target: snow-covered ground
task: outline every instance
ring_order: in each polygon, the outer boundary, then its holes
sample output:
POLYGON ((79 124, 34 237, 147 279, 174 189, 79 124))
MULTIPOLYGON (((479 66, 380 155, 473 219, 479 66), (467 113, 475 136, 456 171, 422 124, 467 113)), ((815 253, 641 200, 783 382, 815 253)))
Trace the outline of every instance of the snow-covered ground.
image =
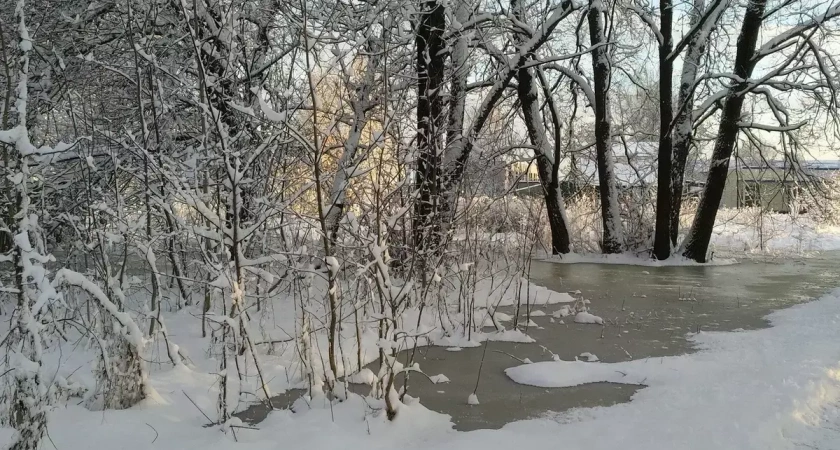
MULTIPOLYGON (((770 314, 771 328, 753 331, 728 333, 702 333, 691 338, 702 350, 695 354, 618 363, 580 362, 546 362, 513 367, 507 372, 515 381, 542 386, 566 386, 595 381, 613 381, 647 385, 629 403, 603 408, 575 410, 554 416, 512 423, 499 430, 455 432, 447 416, 430 411, 413 399, 400 406, 396 420, 388 423, 379 401, 351 395, 346 402, 331 404, 321 398, 298 404, 297 413, 276 411, 254 429, 236 428, 224 434, 219 427, 202 427, 210 422, 204 415, 215 417, 216 375, 199 367, 153 370, 152 382, 156 395, 130 410, 88 411, 74 399, 50 412, 49 436, 58 449, 107 448, 136 450, 145 448, 274 449, 279 445, 314 450, 392 448, 417 449, 431 448, 499 450, 512 448, 625 449, 746 449, 840 448, 840 345, 840 289, 822 299, 770 314)), ((80 361, 65 360, 62 366, 72 370, 80 361)), ((0 443, 9 438, 10 429, 0 430, 0 443)), ((276 377, 286 370, 273 366, 272 372, 276 377)), ((460 395, 466 401, 469 393, 460 395)))
POLYGON ((817 251, 840 250, 840 227, 825 224, 821 220, 805 215, 797 216, 786 214, 761 213, 754 209, 724 209, 719 211, 711 243, 713 249, 724 250, 729 253, 743 253, 798 254, 817 251))
POLYGON ((675 256, 665 260, 659 260, 651 259, 649 255, 635 255, 626 253, 620 254, 582 254, 570 253, 561 256, 552 256, 546 260, 550 262, 564 264, 587 263, 599 264, 632 265, 654 267, 671 266, 728 265, 737 264, 736 260, 732 258, 715 258, 705 263, 699 263, 693 260, 675 256))
MULTIPOLYGON (((639 254, 628 253, 609 255, 597 253, 571 253, 558 257, 554 256, 547 259, 552 262, 569 264, 586 263, 631 265, 655 267, 669 266, 718 265, 736 264, 738 256, 763 255, 777 256, 794 255, 805 255, 815 252, 840 250, 840 227, 822 223, 820 220, 807 215, 793 216, 789 214, 763 213, 757 209, 743 208, 745 209, 720 209, 710 244, 711 259, 706 263, 701 264, 691 260, 677 256, 661 261, 651 259, 646 251, 639 254)), ((597 233, 592 233, 593 242, 585 243, 582 247, 597 248, 597 233)))

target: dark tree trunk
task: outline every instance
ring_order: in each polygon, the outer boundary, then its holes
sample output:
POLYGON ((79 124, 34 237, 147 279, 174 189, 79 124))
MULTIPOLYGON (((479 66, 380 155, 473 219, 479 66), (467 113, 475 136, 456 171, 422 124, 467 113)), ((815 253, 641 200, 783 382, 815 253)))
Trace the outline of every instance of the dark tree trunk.
POLYGON ((548 223, 551 228, 551 253, 555 255, 569 253, 569 230, 566 224, 565 206, 563 204, 563 197, 560 192, 558 178, 554 163, 548 156, 551 150, 546 141, 546 131, 539 113, 539 107, 537 103, 537 92, 534 83, 534 78, 529 69, 519 69, 517 76, 517 91, 530 141, 538 150, 534 151, 545 203, 545 208, 548 215, 548 223))
POLYGON ((671 185, 672 157, 672 142, 671 123, 673 119, 672 90, 673 65, 669 57, 673 47, 672 35, 673 6, 670 0, 660 0, 660 32, 663 40, 659 46, 659 106, 660 118, 656 213, 656 223, 654 245, 654 255, 656 259, 663 260, 670 256, 671 248, 670 230, 671 220, 671 201, 672 189, 671 185))
POLYGON ((567 226, 564 202, 556 178, 545 189, 545 198, 547 214, 549 222, 552 242, 552 254, 557 255, 570 253, 570 239, 567 226))
POLYGON ((546 138, 546 131, 539 110, 538 97, 533 75, 529 69, 520 69, 517 73, 517 91, 529 137, 531 144, 536 147, 535 153, 537 166, 544 197, 552 238, 552 254, 565 254, 570 252, 570 240, 565 216, 564 203, 559 187, 557 166, 548 155, 554 154, 555 161, 558 155, 550 148, 546 138))
POLYGON ((750 0, 747 7, 737 45, 734 73, 738 80, 730 85, 720 121, 718 135, 711 160, 711 164, 702 198, 685 246, 684 256, 699 262, 705 262, 709 244, 728 173, 729 163, 739 130, 739 123, 745 92, 749 86, 748 80, 755 65, 753 57, 766 6, 766 0, 750 0))
POLYGON ((619 253, 622 247, 621 242, 622 230, 618 206, 618 197, 613 168, 614 164, 611 146, 611 130, 608 92, 610 80, 610 66, 605 33, 603 11, 600 6, 595 7, 596 1, 590 1, 590 8, 588 12, 588 19, 590 34, 590 43, 593 48, 592 55, 595 103, 594 107, 595 117, 595 130, 596 160, 599 178, 599 191, 602 214, 603 230, 602 252, 607 253, 619 253))
POLYGON ((418 159, 415 186, 420 194, 415 205, 414 230, 414 242, 418 252, 426 249, 436 240, 440 230, 440 224, 437 215, 440 203, 440 189, 441 167, 440 160, 443 101, 441 94, 444 80, 444 45, 443 34, 445 27, 445 8, 435 0, 428 0, 421 3, 419 24, 415 41, 417 53, 416 67, 418 76, 417 136, 418 159))
MULTIPOLYGON (((516 76, 518 85, 517 90, 518 97, 531 144, 536 147, 535 152, 536 162, 544 197, 545 205, 551 233, 551 251, 553 255, 570 253, 570 241, 563 198, 559 188, 559 154, 557 150, 560 144, 559 123, 554 104, 548 96, 551 93, 546 90, 546 101, 551 108, 554 131, 555 144, 553 148, 548 143, 546 129, 540 109, 536 83, 531 69, 526 68, 517 70, 516 76)), ((525 21, 522 6, 519 1, 513 0, 510 6, 519 21, 525 21)), ((520 46, 524 39, 519 39, 520 46)))

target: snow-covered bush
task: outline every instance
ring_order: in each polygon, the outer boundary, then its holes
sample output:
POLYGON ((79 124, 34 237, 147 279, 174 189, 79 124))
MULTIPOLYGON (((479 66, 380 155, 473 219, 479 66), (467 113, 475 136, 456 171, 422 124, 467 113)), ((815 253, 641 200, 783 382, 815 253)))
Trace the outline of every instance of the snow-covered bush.
POLYGON ((57 286, 66 287, 64 296, 85 296, 87 300, 97 304, 100 318, 95 334, 89 338, 94 340, 98 349, 98 361, 95 371, 97 384, 94 391, 88 398, 88 407, 92 409, 124 409, 132 407, 146 397, 148 388, 148 376, 144 359, 145 339, 135 321, 126 313, 121 311, 105 294, 101 289, 81 274, 63 269, 57 273, 53 283, 57 286))

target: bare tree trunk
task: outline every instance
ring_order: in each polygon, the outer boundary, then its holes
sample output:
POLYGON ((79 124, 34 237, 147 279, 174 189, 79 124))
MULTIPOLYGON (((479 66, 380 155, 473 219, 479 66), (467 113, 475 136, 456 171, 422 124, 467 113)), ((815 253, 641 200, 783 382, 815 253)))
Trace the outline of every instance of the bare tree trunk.
POLYGON ((611 73, 604 22, 605 11, 602 0, 590 0, 590 7, 588 13, 588 19, 592 52, 593 75, 594 79, 594 95, 596 160, 599 179, 599 188, 603 227, 602 251, 607 254, 622 252, 622 237, 623 233, 618 204, 618 194, 615 181, 613 156, 611 146, 612 142, 608 92, 611 73))
MULTIPOLYGON (((684 185, 686 166, 693 135, 693 117, 692 113, 694 102, 693 87, 697 78, 698 68, 711 32, 711 27, 707 27, 695 35, 687 45, 686 53, 684 57, 678 96, 678 107, 673 130, 673 156, 671 178, 671 189, 670 232, 671 246, 676 248, 680 225, 680 217, 684 185)), ((705 0, 695 0, 691 13, 690 26, 695 26, 700 22, 705 5, 705 0)), ((708 11, 711 16, 707 19, 716 23, 723 8, 717 5, 713 5, 714 11, 708 11)))
POLYGON ((565 214, 565 208, 562 195, 559 189, 559 184, 553 152, 546 138, 546 132, 539 110, 537 94, 532 74, 529 69, 520 69, 517 76, 518 87, 517 91, 530 141, 535 148, 536 162, 544 197, 551 233, 553 254, 564 254, 570 252, 570 241, 565 214))
POLYGON ((766 6, 766 0, 749 0, 737 44, 737 50, 734 65, 734 72, 736 79, 730 86, 726 97, 706 184, 694 222, 687 238, 683 255, 698 262, 705 262, 711 236, 728 174, 729 163, 739 130, 739 123, 744 98, 755 63, 753 57, 766 6))
POLYGON ((672 192, 670 183, 672 168, 672 142, 671 123, 673 119, 672 91, 673 63, 670 57, 673 45, 672 40, 673 5, 671 0, 660 0, 660 27, 661 41, 659 47, 659 105, 660 121, 658 159, 658 175, 656 209, 656 223, 654 245, 654 255, 656 259, 663 260, 670 256, 671 248, 670 232, 672 203, 671 198, 672 192))
MULTIPOLYGON (((552 109, 552 117, 555 129, 555 147, 551 147, 547 138, 547 133, 540 110, 537 87, 533 74, 533 69, 521 68, 517 72, 517 92, 530 142, 535 148, 535 157, 545 203, 551 234, 552 241, 551 248, 552 254, 565 254, 570 252, 570 241, 562 194, 559 188, 559 151, 559 122, 554 109, 554 104, 549 97, 550 92, 545 88, 546 101, 552 109)), ((525 20, 521 5, 518 0, 512 0, 511 7, 518 20, 525 20)))
POLYGON ((441 162, 441 146, 440 135, 443 107, 442 91, 444 80, 444 54, 445 42, 442 37, 445 27, 445 7, 436 0, 426 0, 421 5, 420 12, 421 16, 415 40, 417 54, 416 67, 418 76, 417 135, 418 156, 416 186, 419 196, 415 204, 414 235, 415 246, 420 253, 434 245, 440 230, 440 218, 436 217, 440 200, 441 162))

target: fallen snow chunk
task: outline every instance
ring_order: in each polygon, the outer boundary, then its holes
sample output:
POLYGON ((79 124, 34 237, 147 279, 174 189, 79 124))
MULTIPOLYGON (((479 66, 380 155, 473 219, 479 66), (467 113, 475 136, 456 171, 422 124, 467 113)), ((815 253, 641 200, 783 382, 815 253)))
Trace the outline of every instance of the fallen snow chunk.
POLYGON ((530 313, 530 317, 541 317, 546 316, 546 313, 544 311, 540 310, 535 310, 530 313))
POLYGON ((496 311, 493 315, 496 321, 511 321, 512 317, 508 314, 501 312, 496 311))
POLYGON ((232 417, 226 421, 222 426, 222 430, 226 432, 228 430, 232 427, 241 427, 242 425, 242 421, 240 418, 236 417, 232 417))
POLYGON ((649 275, 650 275, 650 272, 648 271, 642 271, 642 274, 649 275))
POLYGON ((450 380, 446 375, 442 374, 438 374, 438 375, 431 376, 429 377, 432 382, 432 383, 437 384, 446 383, 450 382, 450 380))
POLYGON ((599 359, 596 355, 589 352, 584 352, 579 355, 579 358, 587 362, 595 362, 599 361, 599 359))
POLYGON ((373 385, 376 381, 376 376, 371 370, 367 368, 363 368, 358 372, 351 375, 347 377, 347 382, 354 384, 360 384, 373 385))
POLYGON ((480 404, 477 396, 475 393, 471 393, 473 394, 470 394, 467 400, 467 404, 475 406, 480 404))
POLYGON ((462 347, 450 347, 446 349, 446 351, 453 352, 458 352, 462 350, 462 347))
POLYGON ((567 305, 563 305, 562 307, 552 313, 552 317, 558 319, 571 315, 571 310, 569 306, 567 305))
POLYGON ((574 319, 574 323, 587 324, 596 324, 603 325, 604 321, 602 318, 589 313, 584 311, 577 313, 574 319))
POLYGON ((642 385, 646 384, 648 372, 650 366, 640 369, 636 369, 640 363, 593 363, 581 361, 562 361, 556 360, 529 364, 525 364, 506 369, 505 374, 516 383, 540 387, 572 387, 595 382, 607 382, 642 385))

